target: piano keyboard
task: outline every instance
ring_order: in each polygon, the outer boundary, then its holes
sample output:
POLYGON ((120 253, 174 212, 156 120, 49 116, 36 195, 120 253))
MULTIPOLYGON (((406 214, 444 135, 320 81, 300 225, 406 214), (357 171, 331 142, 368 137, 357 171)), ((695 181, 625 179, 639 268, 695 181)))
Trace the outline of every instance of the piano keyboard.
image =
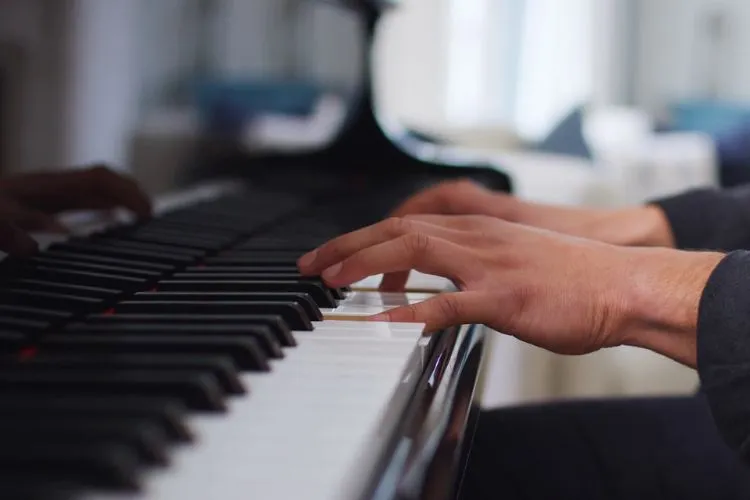
POLYGON ((441 351, 469 333, 422 337, 422 325, 355 321, 393 307, 426 299, 448 286, 444 280, 416 275, 418 293, 377 294, 371 279, 346 289, 330 289, 319 279, 299 276, 295 264, 297 257, 346 227, 327 226, 325 215, 304 213, 305 203, 281 195, 242 191, 208 196, 139 224, 117 226, 50 244, 44 252, 27 259, 7 259, 0 264, 0 355, 4 356, 0 376, 0 498, 126 498, 130 499, 365 498, 383 486, 373 478, 373 471, 389 468, 382 458, 389 453, 420 382, 437 362, 443 375, 448 357, 455 366, 465 361, 458 349, 441 351))

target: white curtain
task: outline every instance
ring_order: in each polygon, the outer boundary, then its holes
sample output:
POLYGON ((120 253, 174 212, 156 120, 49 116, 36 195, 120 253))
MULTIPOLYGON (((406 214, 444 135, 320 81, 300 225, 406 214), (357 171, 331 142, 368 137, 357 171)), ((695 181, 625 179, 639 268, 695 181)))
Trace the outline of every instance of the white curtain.
POLYGON ((449 31, 449 65, 446 89, 447 117, 449 121, 461 125, 497 124, 511 127, 528 140, 542 138, 555 123, 577 105, 591 99, 595 89, 595 4, 602 0, 452 0, 448 13, 449 31))

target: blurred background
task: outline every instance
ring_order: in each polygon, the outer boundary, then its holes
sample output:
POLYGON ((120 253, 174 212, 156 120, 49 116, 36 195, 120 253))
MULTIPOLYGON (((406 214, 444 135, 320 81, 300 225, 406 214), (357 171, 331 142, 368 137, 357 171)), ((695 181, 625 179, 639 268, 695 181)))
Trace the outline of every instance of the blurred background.
MULTIPOLYGON (((750 4, 745 0, 403 0, 385 14, 375 41, 373 68, 378 117, 394 141, 446 159, 478 158, 511 175, 518 196, 532 200, 571 205, 614 206, 637 203, 700 186, 734 185, 750 181, 750 65, 744 56, 750 45, 750 4)), ((303 0, 0 0, 0 173, 64 167, 103 162, 135 175, 155 196, 174 187, 186 167, 196 160, 201 142, 207 136, 229 137, 248 152, 318 149, 336 134, 358 89, 365 59, 361 20, 334 2, 303 0)), ((650 353, 624 348, 578 358, 557 357, 497 335, 484 386, 487 404, 566 397, 689 392, 696 386, 693 372, 650 353)))

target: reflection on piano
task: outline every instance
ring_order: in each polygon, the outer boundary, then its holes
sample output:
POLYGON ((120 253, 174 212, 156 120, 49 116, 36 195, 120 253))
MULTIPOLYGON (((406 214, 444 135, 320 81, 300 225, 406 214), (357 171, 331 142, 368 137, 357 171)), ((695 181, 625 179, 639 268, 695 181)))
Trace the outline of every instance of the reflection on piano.
MULTIPOLYGON (((355 321, 365 315, 441 292, 449 282, 416 276, 408 293, 377 295, 370 280, 348 289, 331 289, 318 279, 299 276, 294 263, 299 255, 333 236, 379 220, 404 197, 429 184, 457 176, 469 177, 497 189, 509 190, 508 178, 492 169, 426 164, 401 151, 384 136, 374 118, 369 73, 364 80, 359 106, 335 143, 313 154, 248 159, 234 152, 204 160, 205 167, 235 179, 210 190, 204 183, 167 202, 150 222, 110 226, 53 244, 32 259, 7 259, 0 266, 0 350, 4 359, 0 373, 0 497, 9 498, 245 499, 249 498, 362 499, 453 498, 460 494, 461 471, 471 443, 477 378, 484 348, 482 326, 467 325, 424 338, 420 325, 355 321)), ((361 12, 371 38, 378 15, 377 9, 363 5, 361 12)), ((197 179, 205 178, 207 168, 196 170, 197 179)))

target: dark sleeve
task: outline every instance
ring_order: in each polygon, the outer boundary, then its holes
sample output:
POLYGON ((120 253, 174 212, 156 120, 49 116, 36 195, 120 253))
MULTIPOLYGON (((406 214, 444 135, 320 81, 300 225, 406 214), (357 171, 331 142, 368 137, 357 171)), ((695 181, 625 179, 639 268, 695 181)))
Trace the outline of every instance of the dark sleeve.
POLYGON ((654 201, 653 203, 661 207, 670 223, 678 248, 687 249, 730 251, 740 249, 750 249, 750 185, 723 190, 709 189, 697 189, 675 196, 654 201))
POLYGON ((714 419, 723 437, 732 448, 739 452, 744 460, 750 464, 750 251, 735 251, 725 257, 710 276, 700 301, 697 332, 697 362, 702 391, 706 395, 714 419))

